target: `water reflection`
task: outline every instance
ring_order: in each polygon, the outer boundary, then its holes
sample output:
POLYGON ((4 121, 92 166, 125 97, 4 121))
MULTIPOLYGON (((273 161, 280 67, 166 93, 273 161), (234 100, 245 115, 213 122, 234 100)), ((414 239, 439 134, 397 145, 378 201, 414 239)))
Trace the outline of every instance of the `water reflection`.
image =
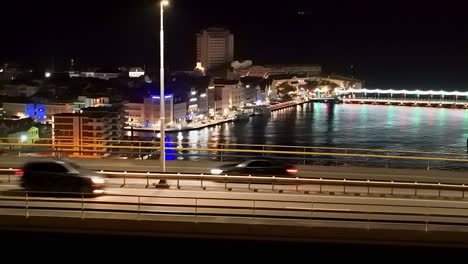
MULTIPOLYGON (((181 146, 219 148, 221 143, 283 145, 352 147, 382 149, 397 148, 403 150, 439 151, 465 152, 468 126, 468 111, 461 109, 430 108, 397 106, 367 105, 338 104, 328 103, 311 103, 298 107, 293 107, 273 112, 270 116, 254 116, 244 122, 230 122, 212 127, 199 130, 170 133, 166 133, 177 139, 177 147, 181 146)), ((135 132, 135 135, 146 136, 154 136, 153 132, 135 132)))

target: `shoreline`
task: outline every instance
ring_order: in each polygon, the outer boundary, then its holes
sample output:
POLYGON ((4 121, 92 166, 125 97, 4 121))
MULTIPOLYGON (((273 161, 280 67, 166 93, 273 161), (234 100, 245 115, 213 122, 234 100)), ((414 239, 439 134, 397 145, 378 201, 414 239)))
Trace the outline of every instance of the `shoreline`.
MULTIPOLYGON (((166 128, 164 132, 176 132, 196 130, 214 126, 222 124, 229 122, 233 122, 237 121, 230 118, 225 119, 205 121, 205 123, 198 122, 194 124, 192 123, 187 126, 179 128, 166 128)), ((313 102, 322 101, 334 101, 329 98, 320 98, 320 100, 315 99, 311 99, 299 102, 288 102, 270 105, 271 112, 295 106, 313 102)), ((126 131, 132 131, 130 130, 141 132, 147 131, 154 132, 160 132, 160 130, 156 128, 136 127, 130 128, 132 127, 127 126, 123 128, 126 131)), ((252 113, 249 117, 254 115, 252 113)))

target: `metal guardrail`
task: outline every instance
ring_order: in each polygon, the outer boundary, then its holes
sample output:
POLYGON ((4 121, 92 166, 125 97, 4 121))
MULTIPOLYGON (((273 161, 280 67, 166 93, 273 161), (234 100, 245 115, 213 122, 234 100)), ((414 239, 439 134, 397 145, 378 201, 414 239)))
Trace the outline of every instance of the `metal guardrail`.
POLYGON ((180 196, 176 197, 160 195, 108 195, 115 201, 109 201, 87 198, 81 193, 54 193, 55 197, 50 197, 52 193, 28 192, 15 191, 10 193, 10 197, 0 196, 0 206, 2 214, 21 214, 26 218, 33 217, 31 213, 40 212, 40 216, 72 216, 84 219, 88 217, 96 218, 96 213, 104 214, 115 213, 113 217, 118 218, 123 214, 129 214, 140 220, 140 216, 159 215, 163 214, 179 216, 183 215, 198 217, 205 216, 228 217, 240 217, 264 219, 309 220, 333 220, 357 222, 367 222, 369 230, 372 223, 423 224, 427 232, 431 225, 449 225, 468 226, 468 213, 466 209, 455 206, 406 205, 404 204, 394 205, 376 202, 360 203, 350 202, 300 201, 264 199, 234 198, 215 198, 180 196))
MULTIPOLYGON (((373 163, 384 162, 387 168, 391 162, 399 163, 412 162, 414 166, 424 167, 430 169, 430 161, 434 165, 438 163, 444 163, 440 166, 448 166, 450 163, 453 168, 461 169, 467 167, 468 160, 465 153, 461 154, 442 154, 450 157, 436 157, 407 155, 412 153, 406 153, 400 156, 398 152, 394 153, 387 152, 385 153, 349 153, 345 148, 345 152, 337 152, 309 151, 308 147, 297 148, 293 146, 288 149, 283 149, 287 147, 285 146, 281 149, 264 149, 266 148, 258 149, 228 148, 222 146, 218 148, 202 147, 191 147, 167 146, 166 150, 172 153, 166 153, 166 156, 181 156, 188 155, 202 156, 219 159, 221 161, 231 158, 237 159, 241 158, 262 156, 264 157, 279 158, 298 161, 303 161, 304 166, 309 161, 314 162, 317 158, 322 159, 333 157, 336 163, 341 162, 346 165, 350 163, 369 162, 373 163)), ((29 147, 38 147, 55 148, 47 150, 48 152, 55 151, 61 153, 65 152, 60 148, 83 147, 83 145, 34 144, 12 143, 0 143, 0 146, 29 147)), ((130 150, 139 149, 143 151, 149 151, 157 149, 153 146, 143 146, 139 147, 133 146, 119 146, 96 144, 90 144, 85 147, 105 148, 110 150, 104 151, 92 151, 100 154, 107 153, 111 150, 130 150)), ((81 152, 78 150, 67 150, 76 153, 81 152)), ((15 150, 19 152, 24 150, 15 150)))
MULTIPOLYGON (((439 198, 446 197, 464 199, 468 190, 468 186, 464 184, 428 183, 420 182, 386 181, 364 180, 335 179, 288 177, 262 176, 220 175, 216 175, 169 173, 143 172, 113 171, 104 171, 102 170, 97 172, 110 178, 123 180, 119 187, 124 187, 128 185, 126 180, 135 179, 146 180, 145 188, 150 187, 150 180, 172 180, 176 182, 176 188, 181 190, 183 181, 200 181, 200 189, 207 190, 206 182, 213 182, 224 183, 224 188, 230 191, 233 189, 232 184, 245 184, 248 190, 258 191, 259 185, 271 185, 271 191, 283 193, 285 186, 295 186, 294 191, 308 194, 312 192, 322 193, 327 192, 325 188, 331 186, 338 187, 342 190, 334 190, 333 193, 338 192, 345 194, 356 194, 371 195, 376 194, 383 195, 382 189, 387 190, 386 194, 393 196, 397 195, 396 190, 400 189, 411 190, 411 195, 417 197, 424 191, 424 197, 435 197, 439 198), (446 192, 457 192, 459 196, 449 195, 442 195, 446 192), (306 188, 303 186, 318 186, 318 190, 311 188, 306 188), (436 193, 431 195, 427 193, 428 190, 436 193), (381 192, 371 192, 377 188, 381 192), (360 191, 355 188, 361 188, 360 191)), ((10 168, 8 169, 0 169, 0 173, 3 172, 8 175, 8 182, 12 182, 11 177, 17 169, 10 168)))

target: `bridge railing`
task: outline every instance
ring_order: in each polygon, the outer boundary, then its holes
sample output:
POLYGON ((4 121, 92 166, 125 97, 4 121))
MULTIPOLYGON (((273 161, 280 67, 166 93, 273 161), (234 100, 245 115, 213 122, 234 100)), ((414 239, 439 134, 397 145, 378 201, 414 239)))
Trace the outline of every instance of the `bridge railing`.
POLYGON ((443 103, 458 103, 467 104, 468 100, 466 99, 452 99, 430 98, 404 97, 385 97, 365 96, 355 96, 357 97, 347 98, 343 98, 341 99, 347 101, 352 100, 367 100, 388 101, 413 101, 424 102, 443 103))
MULTIPOLYGON (((383 167, 387 168, 412 167, 428 169, 432 168, 443 169, 466 170, 468 161, 466 153, 433 152, 355 148, 344 148, 317 146, 294 146, 247 144, 229 144, 213 142, 198 143, 184 142, 166 142, 166 159, 182 160, 191 160, 204 159, 222 161, 237 161, 248 158, 259 157, 268 157, 278 159, 288 160, 293 163, 307 165, 364 166, 383 167)), ((71 156, 72 157, 119 158, 123 155, 127 158, 144 159, 145 157, 159 159, 159 147, 157 142, 139 141, 102 141, 97 143, 77 144, 52 143, 41 140, 40 143, 10 143, 6 142, 0 143, 0 148, 9 155, 27 156, 31 155, 61 157, 71 156), (126 145, 113 145, 124 142, 126 145)))
MULTIPOLYGON (((414 197, 464 199, 468 191, 468 187, 464 184, 451 184, 440 182, 436 183, 396 181, 341 179, 310 178, 275 176, 268 176, 222 175, 175 173, 142 172, 120 171, 106 171, 102 170, 96 172, 105 176, 108 178, 109 186, 118 186, 122 187, 131 186, 137 186, 141 188, 147 188, 155 184, 162 179, 169 181, 174 188, 181 189, 189 189, 198 188, 204 190, 222 188, 229 191, 236 190, 247 190, 256 192, 260 190, 264 191, 296 193, 328 193, 348 195, 382 195, 395 196, 408 195, 414 197), (218 183, 214 185, 211 183, 218 183)), ((6 169, 0 169, 0 175, 3 173, 5 183, 17 182, 20 178, 14 173, 19 169, 11 168, 6 169)))
POLYGON ((438 225, 459 226, 457 227, 468 226, 468 210, 456 205, 431 205, 424 202, 414 203, 409 205, 402 202, 393 205, 382 201, 367 201, 354 202, 343 200, 334 202, 322 200, 318 196, 308 201, 300 201, 288 199, 246 198, 216 198, 191 196, 137 195, 109 194, 107 200, 90 198, 80 193, 53 193, 12 191, 8 196, 0 196, 1 215, 19 215, 28 218, 39 216, 59 217, 92 218, 134 219, 157 220, 161 215, 184 216, 191 216, 193 221, 200 221, 201 217, 229 217, 257 219, 304 220, 350 221, 364 228, 372 229, 374 223, 419 225, 426 231, 438 225))

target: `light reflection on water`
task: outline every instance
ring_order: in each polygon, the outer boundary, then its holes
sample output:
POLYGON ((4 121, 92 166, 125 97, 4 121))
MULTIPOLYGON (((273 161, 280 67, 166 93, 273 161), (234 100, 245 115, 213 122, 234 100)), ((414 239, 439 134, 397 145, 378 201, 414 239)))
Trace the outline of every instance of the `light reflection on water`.
MULTIPOLYGON (((455 109, 397 106, 337 104, 325 103, 311 103, 300 106, 293 107, 272 112, 271 116, 254 116, 242 121, 230 122, 199 130, 170 133, 166 133, 179 141, 177 146, 183 146, 182 142, 189 142, 191 147, 216 147, 221 143, 257 144, 297 146, 322 146, 352 148, 388 149, 465 153, 468 134, 468 110, 460 109, 455 109), (200 145, 199 143, 209 143, 200 145)), ((136 132, 135 135, 152 136, 154 133, 136 132)))

